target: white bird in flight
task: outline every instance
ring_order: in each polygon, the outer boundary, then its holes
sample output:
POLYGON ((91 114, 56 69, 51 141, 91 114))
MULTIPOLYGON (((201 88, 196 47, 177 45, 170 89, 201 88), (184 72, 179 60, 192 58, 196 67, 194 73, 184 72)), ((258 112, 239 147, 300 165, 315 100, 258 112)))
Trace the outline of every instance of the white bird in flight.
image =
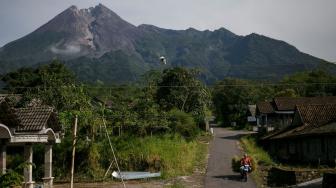
POLYGON ((161 55, 160 60, 161 63, 166 65, 167 63, 166 59, 163 55, 162 57, 161 55))

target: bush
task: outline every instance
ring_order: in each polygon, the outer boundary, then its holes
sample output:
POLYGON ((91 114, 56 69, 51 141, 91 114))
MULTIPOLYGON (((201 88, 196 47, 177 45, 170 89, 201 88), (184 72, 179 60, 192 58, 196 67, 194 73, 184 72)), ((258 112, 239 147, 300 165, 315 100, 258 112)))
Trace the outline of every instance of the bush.
POLYGON ((257 164, 272 165, 274 164, 274 162, 268 153, 259 146, 257 145, 256 138, 252 136, 246 136, 242 138, 241 141, 243 144, 246 151, 251 157, 253 159, 252 163, 255 168, 257 164))
MULTIPOLYGON (((180 136, 176 135, 166 135, 162 136, 157 136, 141 138, 127 137, 112 138, 118 161, 121 170, 126 171, 161 171, 164 178, 170 178, 172 177, 188 175, 193 172, 194 167, 196 163, 205 158, 207 145, 194 141, 187 141, 180 136)), ((106 153, 101 150, 102 158, 107 160, 112 159, 112 153, 105 148, 106 153)), ((109 164, 104 165, 107 168, 109 164)))
POLYGON ((192 115, 189 114, 179 110, 170 110, 170 128, 176 133, 178 133, 184 137, 187 138, 191 139, 196 137, 199 131, 193 118, 192 115))
MULTIPOLYGON (((240 172, 241 163, 240 165, 241 158, 237 157, 239 156, 235 156, 232 158, 231 167, 232 165, 232 170, 235 172, 240 172)), ((250 170, 254 171, 256 169, 256 165, 257 165, 254 158, 252 157, 251 156, 251 161, 252 165, 251 163, 252 167, 251 167, 252 169, 250 170)))
POLYGON ((11 170, 6 173, 7 174, 0 175, 0 187, 5 188, 7 188, 13 186, 20 186, 24 180, 23 176, 17 172, 12 170, 11 170))
POLYGON ((234 172, 240 172, 240 158, 238 156, 234 156, 232 159, 231 163, 232 169, 234 172))

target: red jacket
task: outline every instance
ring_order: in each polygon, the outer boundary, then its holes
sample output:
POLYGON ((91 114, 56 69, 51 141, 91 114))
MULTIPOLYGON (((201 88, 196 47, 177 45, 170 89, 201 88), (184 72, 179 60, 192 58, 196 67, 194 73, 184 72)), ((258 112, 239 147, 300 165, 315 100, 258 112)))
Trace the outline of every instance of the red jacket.
POLYGON ((241 160, 241 165, 247 165, 252 166, 251 158, 249 157, 243 157, 241 160))

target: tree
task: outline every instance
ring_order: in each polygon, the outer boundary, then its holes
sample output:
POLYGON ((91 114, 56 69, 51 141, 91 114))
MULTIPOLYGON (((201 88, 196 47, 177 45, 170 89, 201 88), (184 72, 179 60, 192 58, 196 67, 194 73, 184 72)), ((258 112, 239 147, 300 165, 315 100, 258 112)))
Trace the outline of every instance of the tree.
POLYGON ((336 76, 333 75, 322 69, 316 69, 318 70, 314 70, 306 72, 297 73, 293 75, 284 78, 281 83, 286 86, 283 86, 278 89, 280 90, 288 89, 292 89, 300 96, 322 96, 335 95, 336 93, 336 76))
POLYGON ((279 90, 276 94, 275 92, 275 97, 298 97, 298 96, 295 91, 294 89, 285 89, 280 91, 279 90))
POLYGON ((224 122, 236 122, 242 125, 246 123, 246 119, 247 105, 253 103, 253 99, 255 96, 255 90, 253 90, 253 86, 249 86, 250 83, 248 81, 237 79, 227 78, 222 81, 218 82, 215 86, 213 92, 213 101, 215 108, 216 115, 218 119, 224 122))
POLYGON ((210 94, 205 85, 200 82, 197 78, 198 72, 194 70, 189 70, 184 68, 176 67, 177 68, 167 69, 163 71, 162 80, 158 82, 158 89, 156 93, 155 98, 157 102, 164 110, 169 111, 173 109, 178 109, 187 113, 191 113, 195 116, 204 116, 206 110, 210 103, 210 94))

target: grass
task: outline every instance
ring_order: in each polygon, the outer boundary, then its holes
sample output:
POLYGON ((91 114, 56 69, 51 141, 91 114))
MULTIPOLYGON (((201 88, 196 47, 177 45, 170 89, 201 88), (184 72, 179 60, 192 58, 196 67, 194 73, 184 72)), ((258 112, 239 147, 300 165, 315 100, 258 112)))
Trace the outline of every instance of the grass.
POLYGON ((195 167, 199 166, 205 166, 206 161, 205 161, 207 150, 207 145, 201 143, 198 139, 191 141, 187 141, 180 136, 172 135, 160 136, 162 137, 157 136, 153 137, 137 138, 128 138, 127 143, 118 144, 118 151, 117 153, 120 164, 124 170, 144 170, 141 168, 147 168, 152 166, 153 161, 159 161, 161 167, 161 171, 163 174, 163 178, 170 178, 178 176, 191 175, 195 167))
POLYGON ((259 146, 258 146, 256 142, 256 138, 253 136, 249 135, 244 137, 243 138, 242 136, 241 141, 246 152, 255 160, 257 164, 262 164, 267 166, 270 165, 274 165, 275 163, 272 159, 268 153, 259 146))
MULTIPOLYGON (((196 168, 198 171, 205 172, 206 161, 206 157, 208 149, 208 144, 209 136, 200 135, 195 139, 191 140, 187 140, 178 135, 166 134, 168 135, 141 137, 126 136, 118 137, 113 137, 111 141, 114 147, 119 166, 121 171, 148 171, 155 172, 160 171, 163 179, 173 179, 179 176, 187 176, 193 174, 196 168)), ((90 143, 78 144, 76 156, 80 160, 76 160, 76 172, 75 180, 81 182, 89 182, 108 181, 110 176, 110 175, 104 178, 104 174, 113 160, 113 155, 108 143, 107 139, 102 138, 90 143)), ((64 169, 61 163, 56 160, 57 164, 54 169, 56 178, 56 181, 69 181, 68 170, 64 169)), ((116 164, 113 163, 111 170, 117 170, 116 164)))
MULTIPOLYGON (((252 175, 258 186, 259 187, 261 187, 266 184, 264 177, 268 176, 267 170, 268 170, 272 167, 277 167, 283 169, 299 171, 318 171, 319 173, 332 170, 333 169, 327 168, 315 168, 311 166, 307 165, 295 165, 295 166, 287 164, 281 164, 274 161, 273 160, 268 153, 259 146, 257 144, 257 139, 256 137, 252 135, 248 135, 241 138, 241 142, 245 151, 255 161, 255 170, 252 174, 252 175)), ((236 160, 237 159, 232 159, 233 163, 233 165, 236 160)))
POLYGON ((255 169, 252 174, 253 177, 258 186, 258 187, 262 187, 263 183, 263 176, 260 167, 260 165, 267 166, 272 166, 277 164, 272 160, 272 159, 268 153, 259 146, 257 145, 257 141, 255 136, 251 135, 249 135, 241 138, 241 142, 246 153, 251 157, 253 161, 255 161, 254 165, 254 169, 255 169))

